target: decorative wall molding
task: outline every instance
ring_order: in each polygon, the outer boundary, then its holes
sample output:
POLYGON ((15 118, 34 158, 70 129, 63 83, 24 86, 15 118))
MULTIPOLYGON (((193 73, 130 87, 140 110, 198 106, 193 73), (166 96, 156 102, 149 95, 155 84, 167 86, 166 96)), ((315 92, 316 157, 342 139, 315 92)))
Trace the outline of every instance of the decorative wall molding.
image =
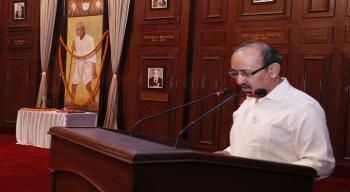
POLYGON ((200 35, 200 41, 201 45, 213 46, 218 45, 225 45, 226 43, 227 38, 226 37, 227 32, 223 30, 209 30, 207 31, 202 31, 200 35))
POLYGON ((227 0, 203 0, 202 3, 202 14, 203 14, 202 18, 202 22, 205 23, 214 23, 225 22, 227 17, 227 7, 228 5, 227 0))
POLYGON ((303 28, 305 27, 300 28, 300 43, 333 43, 333 37, 334 27, 332 26, 328 26, 330 27, 307 28, 303 28))
POLYGON ((335 0, 320 0, 316 1, 308 0, 304 0, 303 7, 303 12, 302 16, 305 18, 320 17, 334 17, 335 11, 335 0))
POLYGON ((152 5, 152 0, 144 0, 143 3, 144 3, 143 16, 143 24, 150 24, 171 23, 179 23, 180 19, 181 10, 181 6, 182 0, 168 0, 168 4, 166 9, 155 9, 151 7, 152 5))
POLYGON ((239 11, 238 20, 242 21, 251 20, 270 20, 289 19, 291 15, 291 11, 292 1, 290 0, 284 0, 276 1, 273 3, 254 3, 256 4, 251 3, 251 1, 244 0, 240 0, 239 3, 239 11))

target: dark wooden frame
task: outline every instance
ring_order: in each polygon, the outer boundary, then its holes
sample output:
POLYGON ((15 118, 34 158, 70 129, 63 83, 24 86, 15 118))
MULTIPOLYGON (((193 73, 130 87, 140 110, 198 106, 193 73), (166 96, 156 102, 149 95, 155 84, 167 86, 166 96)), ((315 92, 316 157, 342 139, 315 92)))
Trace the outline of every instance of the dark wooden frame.
POLYGON ((165 67, 157 66, 147 66, 146 69, 146 78, 147 86, 146 84, 147 89, 152 89, 163 90, 165 86, 166 71, 165 67), (159 69, 161 70, 161 74, 160 76, 162 84, 162 86, 158 87, 150 86, 150 82, 149 80, 154 76, 150 76, 149 71, 154 69, 159 69))
POLYGON ((19 20, 21 21, 26 20, 27 17, 26 16, 27 12, 26 7, 26 1, 24 0, 20 0, 22 1, 14 1, 12 4, 12 15, 13 21, 17 21, 19 20), (16 7, 18 4, 22 4, 23 2, 23 18, 17 18, 16 15, 16 7))
POLYGON ((150 6, 151 10, 166 9, 170 8, 169 7, 169 1, 171 0, 162 0, 166 3, 165 6, 163 7, 164 6, 160 7, 161 6, 157 7, 153 5, 154 1, 155 0, 151 0, 150 4, 151 2, 150 6))

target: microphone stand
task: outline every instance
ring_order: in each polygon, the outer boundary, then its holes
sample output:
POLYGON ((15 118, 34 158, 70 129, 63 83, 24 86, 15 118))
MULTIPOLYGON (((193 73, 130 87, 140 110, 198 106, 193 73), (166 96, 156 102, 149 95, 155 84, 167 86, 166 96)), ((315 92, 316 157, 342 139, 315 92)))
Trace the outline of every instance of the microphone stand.
POLYGON ((176 142, 174 146, 176 149, 181 141, 182 137, 182 136, 184 133, 185 132, 194 125, 198 123, 203 119, 205 118, 210 114, 216 111, 220 108, 225 104, 230 101, 236 97, 241 96, 246 94, 244 93, 236 93, 219 104, 217 105, 194 121, 193 121, 190 123, 180 131, 176 139, 176 142))
POLYGON ((230 90, 225 88, 221 89, 223 90, 217 91, 211 94, 200 98, 191 102, 175 107, 162 112, 153 114, 154 115, 147 116, 137 121, 133 126, 131 130, 129 135, 132 136, 133 136, 134 133, 139 124, 145 121, 162 115, 181 108, 197 103, 210 97, 214 95, 221 96, 219 95, 224 95, 224 94, 229 92, 230 90))

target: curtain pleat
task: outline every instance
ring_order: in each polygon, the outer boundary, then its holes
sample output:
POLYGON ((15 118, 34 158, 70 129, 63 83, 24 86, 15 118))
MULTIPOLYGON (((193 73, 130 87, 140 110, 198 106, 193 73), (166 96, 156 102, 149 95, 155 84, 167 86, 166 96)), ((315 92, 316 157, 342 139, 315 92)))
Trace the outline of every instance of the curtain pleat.
POLYGON ((47 78, 46 74, 48 69, 49 62, 52 43, 52 39, 56 14, 57 6, 57 0, 41 0, 40 3, 40 47, 41 65, 42 71, 41 76, 41 80, 37 100, 36 107, 47 108, 47 78))
POLYGON ((108 0, 109 26, 109 34, 111 49, 111 63, 113 75, 109 91, 108 101, 106 114, 103 127, 105 128, 118 129, 117 125, 118 105, 118 81, 117 74, 120 62, 120 60, 123 44, 128 15, 129 10, 130 0, 108 0))

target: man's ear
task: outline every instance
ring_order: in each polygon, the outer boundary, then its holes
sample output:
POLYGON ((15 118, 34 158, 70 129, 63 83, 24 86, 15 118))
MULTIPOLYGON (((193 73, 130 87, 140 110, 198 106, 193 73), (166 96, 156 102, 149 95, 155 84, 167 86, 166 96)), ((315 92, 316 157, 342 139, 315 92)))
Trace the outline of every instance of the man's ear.
POLYGON ((271 63, 269 67, 270 77, 273 78, 277 77, 280 73, 281 69, 281 65, 277 63, 271 63))

